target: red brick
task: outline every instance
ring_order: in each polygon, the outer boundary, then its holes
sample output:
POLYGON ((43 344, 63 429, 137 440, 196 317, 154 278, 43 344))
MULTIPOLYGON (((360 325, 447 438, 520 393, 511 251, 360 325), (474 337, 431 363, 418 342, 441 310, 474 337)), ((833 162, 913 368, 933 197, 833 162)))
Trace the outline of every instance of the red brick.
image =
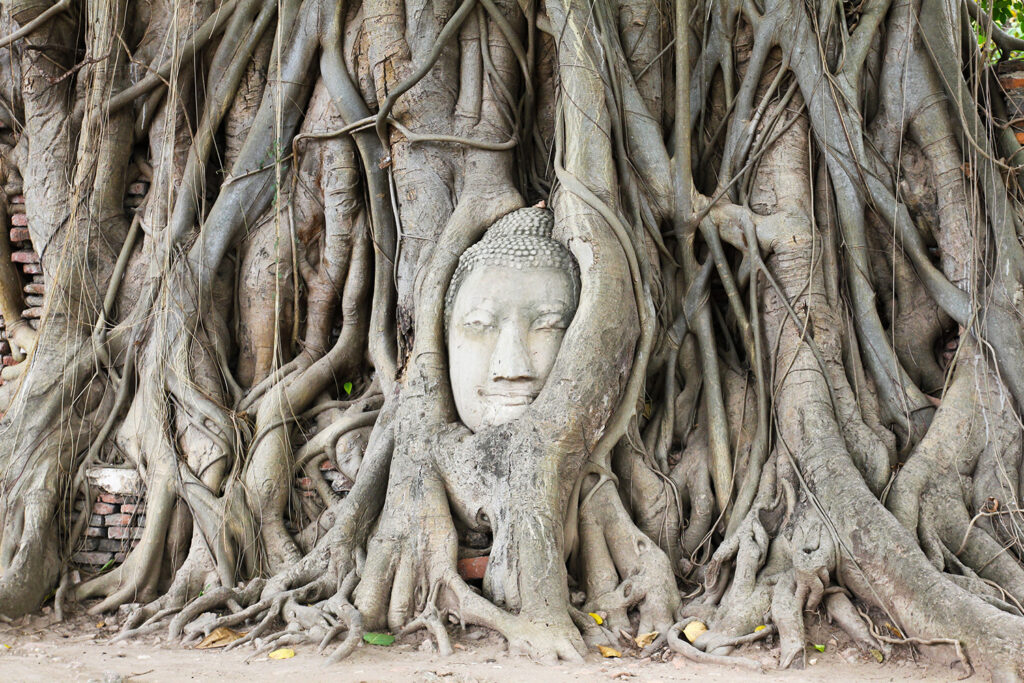
POLYGON ((145 508, 145 504, 131 503, 126 503, 121 504, 121 512, 131 514, 140 513, 144 512, 145 508))
POLYGON ((105 538, 107 539, 102 539, 97 542, 97 549, 107 552, 119 552, 125 549, 122 541, 111 538, 105 538))
POLYGON ((27 227, 28 223, 27 214, 23 213, 16 213, 11 215, 11 222, 12 226, 21 227, 27 227))
POLYGON ((105 527, 98 527, 90 526, 85 529, 85 536, 89 537, 100 538, 104 538, 108 535, 105 527))
POLYGON ((12 366, 16 364, 14 360, 11 356, 4 356, 3 359, 2 364, 5 366, 12 366))
POLYGON ((45 294, 45 285, 42 283, 33 282, 25 285, 24 290, 25 294, 45 294))
MULTIPOLYGON (((104 522, 108 527, 129 526, 131 523, 132 515, 124 514, 111 514, 104 517, 104 522)), ((112 528, 108 532, 113 538, 113 530, 112 528)))
POLYGON ((118 495, 104 492, 99 494, 98 500, 105 503, 115 504, 119 504, 123 502, 123 497, 118 495))
POLYGON ((490 556, 481 556, 483 557, 469 558, 459 560, 457 564, 457 571, 463 579, 483 579, 490 556))
POLYGON ((1024 87, 1024 78, 1009 76, 1005 76, 998 79, 1003 88, 1007 90, 1013 90, 1019 88, 1024 87))
POLYGON ((72 557, 72 562, 83 565, 96 566, 104 566, 112 557, 111 553, 97 552, 77 552, 72 557))
POLYGON ((25 198, 23 194, 18 194, 10 198, 10 204, 25 204, 25 198))
POLYGON ((118 539, 141 538, 144 529, 133 526, 111 526, 107 529, 109 538, 114 539, 118 539))
POLYGON ((299 488, 308 490, 312 488, 313 484, 311 478, 307 477, 300 477, 296 479, 296 483, 299 488))
POLYGON ((13 242, 19 242, 30 241, 30 237, 29 230, 24 227, 13 227, 10 231, 10 240, 13 242))
POLYGON ((117 507, 109 503, 102 502, 98 502, 93 505, 92 512, 98 515, 109 515, 117 512, 117 507))
POLYGON ((31 307, 22 311, 23 317, 28 318, 41 318, 43 313, 43 307, 31 307))
POLYGON ((12 262, 25 264, 30 263, 39 263, 39 255, 34 251, 25 249, 12 252, 11 257, 12 262))
POLYGON ((42 274, 42 267, 37 263, 30 263, 22 265, 22 269, 25 274, 33 275, 42 274))
POLYGON ((320 470, 324 471, 328 471, 335 470, 335 468, 332 462, 329 458, 325 458, 320 464, 320 470))

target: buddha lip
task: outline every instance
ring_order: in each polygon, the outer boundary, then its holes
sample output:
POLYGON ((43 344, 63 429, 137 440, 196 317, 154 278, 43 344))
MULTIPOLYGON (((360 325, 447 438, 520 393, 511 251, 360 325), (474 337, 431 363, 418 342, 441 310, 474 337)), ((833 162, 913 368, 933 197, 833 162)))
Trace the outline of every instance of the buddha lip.
POLYGON ((502 401, 510 405, 527 404, 533 401, 539 392, 527 391, 495 391, 493 392, 485 392, 484 396, 489 399, 502 401))

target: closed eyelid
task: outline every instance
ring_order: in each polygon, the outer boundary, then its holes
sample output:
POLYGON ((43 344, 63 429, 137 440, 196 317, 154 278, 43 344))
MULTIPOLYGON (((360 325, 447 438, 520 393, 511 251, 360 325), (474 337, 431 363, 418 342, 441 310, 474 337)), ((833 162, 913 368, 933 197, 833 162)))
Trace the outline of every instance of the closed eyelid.
POLYGON ((462 324, 471 325, 489 325, 494 324, 494 316, 488 311, 481 309, 476 309, 468 312, 462 317, 462 324))

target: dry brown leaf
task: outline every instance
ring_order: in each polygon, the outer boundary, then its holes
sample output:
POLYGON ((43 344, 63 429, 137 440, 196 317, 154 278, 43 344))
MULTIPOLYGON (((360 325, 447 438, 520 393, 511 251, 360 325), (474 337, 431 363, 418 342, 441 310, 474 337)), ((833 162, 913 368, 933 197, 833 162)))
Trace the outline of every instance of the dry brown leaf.
POLYGON ((658 631, 652 631, 652 632, 641 634, 635 638, 635 642, 638 648, 644 648, 651 644, 658 637, 659 633, 658 631))
POLYGON ((621 653, 617 650, 611 647, 606 646, 602 645, 598 645, 597 647, 602 656, 606 658, 616 658, 621 657, 621 653))
POLYGON ((246 634, 238 632, 226 627, 219 627, 215 629, 198 644, 194 647, 197 649, 207 649, 224 647, 233 642, 241 638, 246 634))

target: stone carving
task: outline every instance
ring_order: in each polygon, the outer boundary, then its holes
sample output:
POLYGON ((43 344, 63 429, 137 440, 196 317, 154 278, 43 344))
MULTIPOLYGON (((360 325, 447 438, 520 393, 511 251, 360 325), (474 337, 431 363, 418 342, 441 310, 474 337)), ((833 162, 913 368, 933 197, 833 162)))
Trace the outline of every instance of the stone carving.
POLYGON ((479 242, 464 252, 447 291, 445 314, 450 377, 456 408, 463 423, 474 432, 489 426, 504 424, 522 415, 540 392, 552 368, 566 330, 578 306, 580 283, 578 265, 569 251, 551 236, 554 215, 547 209, 534 207, 517 210, 496 221, 479 242))

